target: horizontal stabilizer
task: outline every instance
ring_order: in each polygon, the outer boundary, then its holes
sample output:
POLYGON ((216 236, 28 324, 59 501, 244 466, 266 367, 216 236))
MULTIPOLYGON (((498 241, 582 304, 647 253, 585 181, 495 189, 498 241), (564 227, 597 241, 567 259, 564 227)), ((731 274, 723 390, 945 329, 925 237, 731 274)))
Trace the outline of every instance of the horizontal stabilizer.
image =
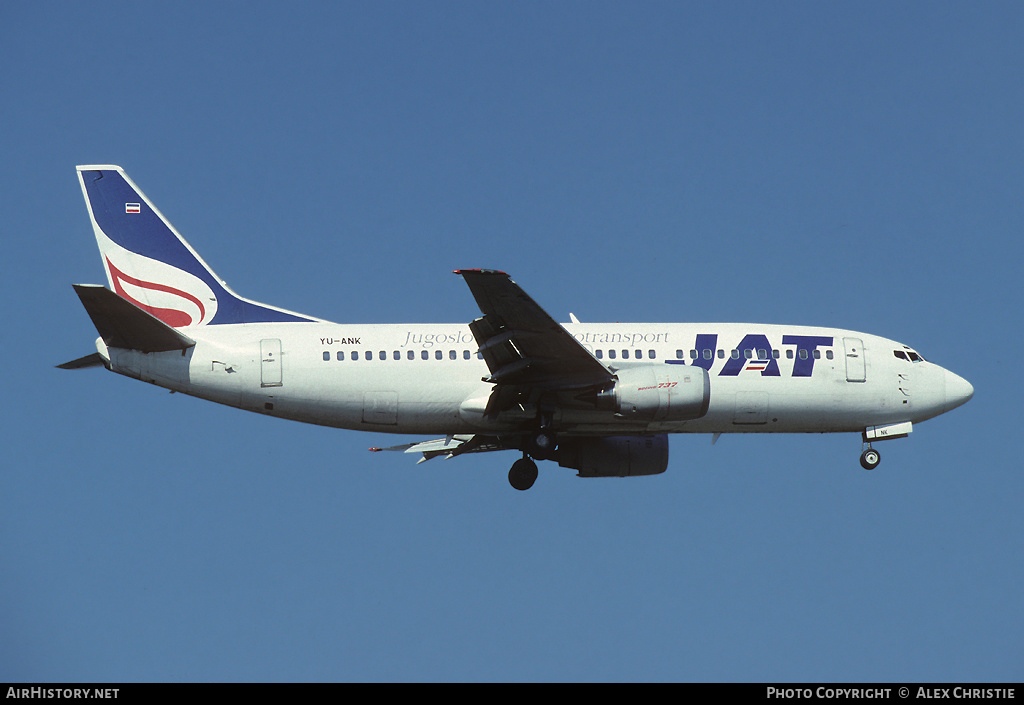
POLYGON ((105 287, 97 285, 73 285, 86 310, 105 344, 110 347, 138 350, 145 353, 187 349, 195 345, 195 341, 179 332, 154 316, 134 305, 105 287))
POLYGON ((79 369, 100 366, 104 366, 105 362, 98 352, 55 366, 60 369, 79 369))

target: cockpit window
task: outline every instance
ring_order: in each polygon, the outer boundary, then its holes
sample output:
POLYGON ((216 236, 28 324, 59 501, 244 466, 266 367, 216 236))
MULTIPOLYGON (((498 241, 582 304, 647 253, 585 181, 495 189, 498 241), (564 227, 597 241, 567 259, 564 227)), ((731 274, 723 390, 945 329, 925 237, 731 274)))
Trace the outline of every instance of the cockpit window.
POLYGON ((920 362, 924 361, 924 357, 904 346, 906 350, 894 350, 894 356, 900 359, 915 362, 920 362))

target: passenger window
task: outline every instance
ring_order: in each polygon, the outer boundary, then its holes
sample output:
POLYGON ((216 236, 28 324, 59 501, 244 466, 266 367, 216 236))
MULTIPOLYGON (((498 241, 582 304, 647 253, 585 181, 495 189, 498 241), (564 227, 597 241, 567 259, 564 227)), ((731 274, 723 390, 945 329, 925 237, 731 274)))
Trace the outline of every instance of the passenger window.
POLYGON ((813 355, 814 359, 820 359, 821 355, 820 351, 816 348, 813 352, 813 355))
POLYGON ((690 352, 690 358, 695 360, 696 358, 697 360, 698 355, 697 351, 695 349, 691 349, 690 352))
POLYGON ((371 351, 366 351, 365 355, 365 359, 368 361, 372 361, 373 359, 373 352, 371 351))
POLYGON ((834 357, 833 352, 832 350, 827 350, 826 353, 826 358, 831 361, 834 357))
POLYGON ((718 349, 717 351, 717 355, 719 359, 724 359, 725 357, 725 353, 724 349, 718 349))
POLYGON ((780 351, 776 349, 772 349, 772 355, 773 359, 779 359, 780 357, 780 351))
POLYGON ((338 350, 336 354, 336 359, 339 361, 344 361, 345 359, 345 355, 344 351, 343 351, 338 350))
POLYGON ((449 359, 454 360, 458 359, 457 358, 457 354, 455 350, 451 350, 450 352, 449 350, 449 359))
POLYGON ((595 351, 595 357, 598 359, 603 359, 603 352, 600 348, 595 351))
POLYGON ((422 352, 421 350, 421 359, 424 360, 429 360, 429 354, 427 350, 423 350, 422 352))
POLYGON ((609 359, 616 359, 616 353, 614 349, 610 349, 608 352, 609 359))
POLYGON ((359 358, 359 354, 358 351, 353 351, 351 355, 351 359, 356 362, 359 358))
POLYGON ((441 360, 443 359, 443 355, 442 351, 438 350, 436 351, 435 352, 435 359, 437 360, 441 360))
POLYGON ((787 359, 793 359, 794 355, 794 353, 792 349, 787 349, 786 354, 787 359))
POLYGON ((731 359, 739 359, 740 355, 739 351, 738 349, 734 349, 730 351, 730 355, 731 359))
POLYGON ((465 360, 469 360, 471 358, 471 354, 469 350, 465 350, 463 353, 463 357, 465 360))
POLYGON ((395 350, 393 353, 393 359, 397 361, 401 359, 401 356, 400 351, 395 350))
POLYGON ((407 359, 409 360, 413 360, 415 359, 415 355, 414 351, 410 350, 408 351, 407 352, 407 359))
POLYGON ((629 351, 623 348, 622 353, 622 359, 629 359, 629 351))
POLYGON ((648 355, 649 359, 655 359, 656 357, 656 353, 654 349, 648 351, 648 355))
POLYGON ((676 349, 676 358, 679 359, 684 359, 684 351, 680 349, 676 349))
POLYGON ((798 355, 799 359, 804 360, 808 359, 808 353, 806 349, 801 349, 798 351, 798 355))
POLYGON ((380 350, 378 359, 384 361, 386 361, 387 357, 386 351, 381 351, 380 350))
POLYGON ((703 352, 703 359, 707 360, 711 360, 712 358, 712 350, 710 349, 704 349, 703 352))
POLYGON ((329 351, 325 351, 324 353, 323 351, 323 360, 326 361, 330 361, 330 353, 329 351))
POLYGON ((767 358, 767 353, 765 349, 758 349, 757 352, 757 356, 759 360, 766 360, 767 358))

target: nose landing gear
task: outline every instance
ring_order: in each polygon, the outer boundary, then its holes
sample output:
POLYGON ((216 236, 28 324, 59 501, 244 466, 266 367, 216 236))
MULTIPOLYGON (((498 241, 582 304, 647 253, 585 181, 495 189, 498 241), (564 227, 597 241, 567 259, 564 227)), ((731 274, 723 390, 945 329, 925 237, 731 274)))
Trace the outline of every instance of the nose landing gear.
POLYGON ((880 463, 880 456, 879 452, 871 447, 869 443, 860 456, 860 463, 865 470, 873 470, 880 463))

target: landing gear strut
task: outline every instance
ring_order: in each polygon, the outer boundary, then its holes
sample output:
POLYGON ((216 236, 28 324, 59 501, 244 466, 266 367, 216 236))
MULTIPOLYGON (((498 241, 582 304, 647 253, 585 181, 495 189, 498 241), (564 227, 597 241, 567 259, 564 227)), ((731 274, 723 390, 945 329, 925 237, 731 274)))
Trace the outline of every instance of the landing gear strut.
POLYGON ((525 454, 523 458, 515 462, 510 470, 508 475, 509 481, 513 488, 522 491, 528 490, 532 487, 538 476, 538 469, 536 463, 525 454))
POLYGON ((545 460, 552 459, 555 450, 557 446, 557 440, 554 434, 546 430, 541 430, 529 439, 526 450, 531 457, 541 460, 545 460))
POLYGON ((541 412, 539 416, 539 429, 531 435, 527 436, 523 445, 523 457, 514 463, 509 472, 509 481, 513 488, 523 491, 532 487, 538 476, 538 469, 535 460, 551 460, 555 458, 558 445, 558 438, 551 429, 551 413, 541 412))

